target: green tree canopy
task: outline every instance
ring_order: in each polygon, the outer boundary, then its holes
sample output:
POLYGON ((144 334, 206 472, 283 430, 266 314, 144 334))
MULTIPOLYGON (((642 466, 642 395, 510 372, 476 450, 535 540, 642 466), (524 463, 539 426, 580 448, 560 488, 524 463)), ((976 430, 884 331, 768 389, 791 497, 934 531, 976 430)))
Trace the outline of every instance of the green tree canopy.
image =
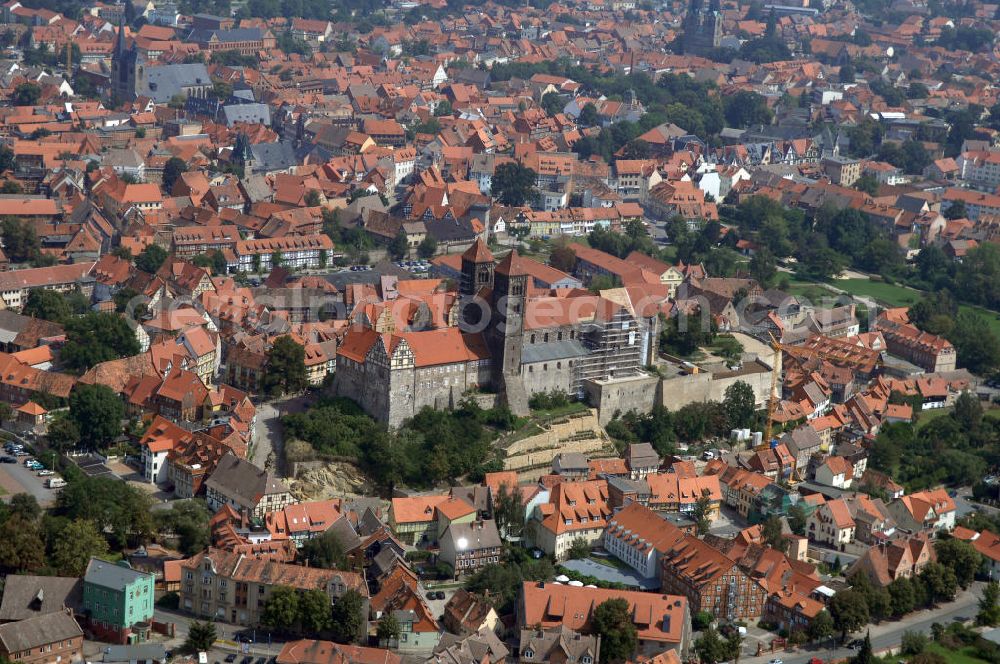
POLYGON ((69 319, 72 313, 66 299, 63 294, 57 291, 44 289, 35 289, 30 292, 22 311, 23 315, 44 319, 58 323, 62 323, 69 319))
POLYGON ((216 641, 217 633, 215 625, 209 621, 199 621, 195 620, 190 625, 188 631, 188 635, 182 647, 183 651, 190 653, 204 652, 210 650, 216 641))
POLYGON ((341 643, 355 643, 360 637, 366 618, 363 614, 363 599, 357 591, 350 589, 335 601, 332 611, 330 626, 334 641, 341 643))
POLYGON ((515 162, 507 162, 497 167, 491 181, 492 197, 505 206, 518 207, 530 202, 535 198, 536 194, 535 186, 537 175, 533 170, 515 162))
POLYGON ((164 166, 162 178, 162 184, 164 191, 170 194, 176 181, 181 178, 179 177, 188 171, 188 163, 179 157, 172 157, 166 161, 164 166))
POLYGON ((623 662, 632 658, 638 644, 637 632, 627 600, 623 599, 611 599, 603 602, 594 610, 592 625, 593 632, 601 637, 601 648, 600 659, 602 664, 610 662, 623 662))
POLYGON ((67 340, 61 352, 60 359, 67 368, 81 372, 99 363, 139 354, 140 347, 135 335, 124 318, 116 314, 105 312, 92 312, 81 317, 68 320, 65 324, 67 340))
POLYGON ((154 244, 150 244, 145 248, 135 260, 135 264, 138 269, 150 274, 155 274, 166 259, 168 255, 167 251, 158 245, 154 244))
POLYGON ((305 362, 305 350, 303 346, 295 342, 291 336, 286 335, 276 339, 267 354, 267 359, 262 384, 263 390, 270 395, 290 394, 301 391, 307 386, 305 362))
POLYGON ((90 558, 104 556, 108 551, 108 543, 92 521, 79 519, 69 522, 62 530, 52 546, 51 564, 64 576, 79 577, 83 575, 89 562, 90 558))
POLYGON ((122 433, 122 421, 125 414, 123 402, 114 391, 103 385, 94 385, 78 384, 70 397, 70 417, 76 425, 81 435, 81 443, 92 449, 100 449, 106 447, 122 433))

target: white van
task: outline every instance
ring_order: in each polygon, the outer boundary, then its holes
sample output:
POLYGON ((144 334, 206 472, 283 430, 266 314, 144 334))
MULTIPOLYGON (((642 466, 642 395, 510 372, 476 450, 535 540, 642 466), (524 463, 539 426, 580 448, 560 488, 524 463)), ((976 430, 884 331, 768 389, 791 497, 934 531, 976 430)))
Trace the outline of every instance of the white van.
POLYGON ((64 487, 68 484, 64 479, 57 477, 53 477, 46 480, 46 487, 52 489, 60 488, 64 487))

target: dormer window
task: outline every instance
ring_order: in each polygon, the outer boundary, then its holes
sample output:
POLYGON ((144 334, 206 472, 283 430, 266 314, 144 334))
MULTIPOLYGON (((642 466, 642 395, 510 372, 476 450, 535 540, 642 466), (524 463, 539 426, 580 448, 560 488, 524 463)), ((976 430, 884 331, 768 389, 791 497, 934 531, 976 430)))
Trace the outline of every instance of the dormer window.
POLYGON ((592 658, 588 655, 584 655, 581 659, 581 664, 592 664, 592 658))
POLYGON ((525 650, 524 655, 525 658, 529 659, 533 658, 534 654, 533 650, 529 648, 525 650))

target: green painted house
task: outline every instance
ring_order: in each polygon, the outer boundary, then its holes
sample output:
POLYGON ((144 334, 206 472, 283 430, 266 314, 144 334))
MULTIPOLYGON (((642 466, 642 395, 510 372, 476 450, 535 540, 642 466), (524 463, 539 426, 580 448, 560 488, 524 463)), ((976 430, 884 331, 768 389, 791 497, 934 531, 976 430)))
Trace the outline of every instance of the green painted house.
POLYGON ((92 557, 89 563, 84 577, 83 596, 84 611, 88 618, 89 628, 103 640, 124 644, 144 641, 148 638, 154 605, 154 575, 132 569, 127 562, 112 563, 92 557))

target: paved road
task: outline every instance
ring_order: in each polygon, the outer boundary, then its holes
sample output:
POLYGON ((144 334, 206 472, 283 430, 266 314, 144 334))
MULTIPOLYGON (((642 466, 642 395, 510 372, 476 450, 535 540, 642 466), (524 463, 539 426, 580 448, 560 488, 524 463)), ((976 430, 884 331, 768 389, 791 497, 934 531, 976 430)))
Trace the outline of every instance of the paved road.
MULTIPOLYGON (((956 600, 932 610, 925 610, 910 615, 902 620, 894 622, 885 622, 880 625, 873 625, 870 629, 873 650, 877 652, 899 647, 904 631, 918 631, 929 635, 933 623, 947 624, 954 621, 965 621, 974 619, 981 590, 985 584, 977 582, 970 589, 959 594, 956 600)), ((739 660, 743 664, 765 664, 775 657, 779 658, 786 664, 806 664, 811 658, 818 657, 827 662, 834 660, 843 660, 855 655, 854 651, 846 648, 810 647, 792 652, 777 651, 773 654, 768 653, 760 657, 744 657, 739 660)), ((861 637, 864 632, 858 632, 854 637, 861 637)))
POLYGON ((262 403, 257 406, 257 418, 252 462, 259 467, 264 468, 272 452, 276 452, 271 464, 277 464, 281 455, 281 447, 283 440, 280 419, 280 414, 277 408, 272 403, 262 403))
POLYGON ((285 476, 283 449, 284 436, 280 419, 284 415, 303 411, 317 399, 313 394, 304 394, 281 400, 258 404, 255 442, 251 461, 257 466, 271 470, 281 477, 285 476))

